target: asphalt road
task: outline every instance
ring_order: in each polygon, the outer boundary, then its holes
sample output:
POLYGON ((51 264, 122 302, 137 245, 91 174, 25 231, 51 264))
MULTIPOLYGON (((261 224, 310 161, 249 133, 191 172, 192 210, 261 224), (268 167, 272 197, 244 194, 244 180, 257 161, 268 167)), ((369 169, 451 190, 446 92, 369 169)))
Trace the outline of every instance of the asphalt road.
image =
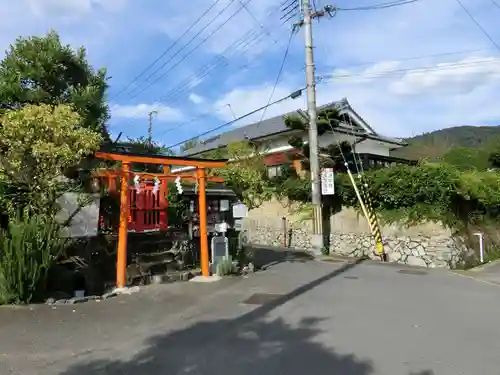
POLYGON ((55 308, 40 306, 18 309, 0 308, 0 374, 47 375, 144 375, 148 374, 287 375, 310 374, 327 375, 457 375, 500 374, 500 287, 480 282, 442 270, 430 270, 423 274, 407 268, 371 263, 352 265, 308 261, 277 264, 267 270, 243 279, 227 279, 211 284, 180 283, 147 287, 135 294, 117 297, 110 300, 55 308), (242 303, 253 294, 273 294, 263 306, 242 303))

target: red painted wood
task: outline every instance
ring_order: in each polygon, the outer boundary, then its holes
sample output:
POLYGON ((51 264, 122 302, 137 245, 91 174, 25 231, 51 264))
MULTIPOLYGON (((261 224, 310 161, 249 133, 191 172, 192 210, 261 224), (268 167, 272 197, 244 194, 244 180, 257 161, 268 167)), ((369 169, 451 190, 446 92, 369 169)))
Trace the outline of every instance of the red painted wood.
POLYGON ((154 194, 154 184, 151 182, 145 183, 141 183, 141 189, 137 193, 135 186, 130 186, 130 208, 129 231, 141 232, 166 230, 168 227, 168 216, 166 211, 168 204, 164 196, 166 189, 166 180, 162 180, 158 191, 154 194))

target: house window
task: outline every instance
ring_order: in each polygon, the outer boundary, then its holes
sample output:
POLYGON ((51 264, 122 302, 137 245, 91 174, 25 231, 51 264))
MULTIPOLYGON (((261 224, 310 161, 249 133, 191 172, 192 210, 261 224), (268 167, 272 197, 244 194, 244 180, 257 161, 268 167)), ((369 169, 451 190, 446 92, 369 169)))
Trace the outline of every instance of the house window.
POLYGON ((284 165, 276 165, 272 166, 269 166, 267 169, 267 173, 269 178, 273 178, 282 176, 283 172, 283 169, 284 165))

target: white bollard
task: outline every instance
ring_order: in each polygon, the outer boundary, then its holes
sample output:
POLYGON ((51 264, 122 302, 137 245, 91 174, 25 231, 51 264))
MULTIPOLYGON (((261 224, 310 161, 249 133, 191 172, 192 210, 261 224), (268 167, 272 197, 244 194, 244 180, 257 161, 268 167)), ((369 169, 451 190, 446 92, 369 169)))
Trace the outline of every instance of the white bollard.
POLYGON ((473 234, 479 237, 480 255, 480 262, 483 263, 484 263, 484 241, 483 234, 479 232, 477 233, 475 233, 473 234))

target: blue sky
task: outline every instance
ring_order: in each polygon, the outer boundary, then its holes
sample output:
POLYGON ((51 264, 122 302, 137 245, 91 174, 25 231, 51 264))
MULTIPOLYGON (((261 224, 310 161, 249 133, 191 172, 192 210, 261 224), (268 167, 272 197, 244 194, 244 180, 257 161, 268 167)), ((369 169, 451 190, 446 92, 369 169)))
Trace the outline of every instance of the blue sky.
MULTIPOLYGON (((168 146, 197 135, 267 103, 288 41, 291 22, 280 27, 279 0, 220 0, 207 16, 156 64, 130 87, 123 89, 162 53, 212 4, 214 0, 167 1, 153 0, 0 0, 0 50, 4 52, 17 36, 42 35, 51 28, 57 29, 65 43, 87 47, 89 59, 95 68, 106 67, 111 77, 109 95, 112 117, 109 124, 112 134, 133 137, 147 134, 147 113, 154 109, 159 112, 154 121, 154 137, 168 146), (199 33, 187 47, 183 46, 199 33), (201 31, 214 18, 214 22, 201 31)), ((358 113, 380 133, 390 136, 403 137, 450 126, 500 124, 500 51, 487 39, 455 0, 421 0, 412 4, 383 10, 365 11, 339 11, 335 17, 314 24, 317 75, 324 77, 318 85, 318 103, 322 104, 346 97, 358 113)), ((278 99, 304 85, 304 60, 303 37, 301 32, 293 37, 283 75, 273 98, 278 99)), ((500 46, 500 7, 492 0, 460 0, 500 46)), ((268 108, 265 118, 305 106, 305 96, 268 108)), ((346 8, 380 3, 386 0, 338 0, 334 5, 346 8)), ((240 126, 260 119, 263 114, 259 113, 232 126, 240 126)), ((326 0, 316 0, 316 6, 327 5, 326 0)))

